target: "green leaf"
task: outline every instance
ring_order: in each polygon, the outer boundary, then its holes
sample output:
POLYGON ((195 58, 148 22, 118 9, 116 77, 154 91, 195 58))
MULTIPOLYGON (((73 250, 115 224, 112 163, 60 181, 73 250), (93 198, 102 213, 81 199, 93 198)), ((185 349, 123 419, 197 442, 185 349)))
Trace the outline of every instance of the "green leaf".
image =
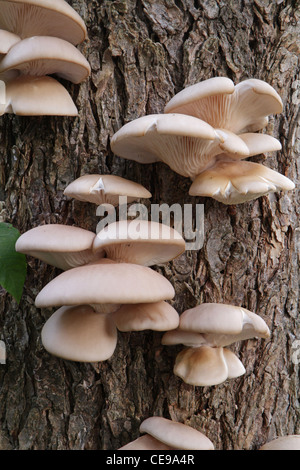
POLYGON ((15 252, 15 244, 20 235, 19 231, 10 224, 6 223, 0 223, 0 284, 9 294, 13 296, 19 304, 21 298, 27 270, 26 255, 15 252))

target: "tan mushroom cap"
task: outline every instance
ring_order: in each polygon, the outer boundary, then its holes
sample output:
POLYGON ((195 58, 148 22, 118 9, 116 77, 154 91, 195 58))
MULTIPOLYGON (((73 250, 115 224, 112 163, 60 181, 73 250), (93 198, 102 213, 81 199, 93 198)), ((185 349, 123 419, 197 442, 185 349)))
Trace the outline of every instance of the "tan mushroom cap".
POLYGON ((111 317, 119 331, 125 332, 134 331, 152 330, 157 331, 165 331, 172 330, 178 327, 179 323, 179 314, 171 305, 164 301, 159 301, 159 302, 122 305, 119 309, 112 313, 111 317))
POLYGON ((203 434, 190 426, 161 417, 154 416, 143 421, 140 426, 140 432, 149 434, 156 439, 175 449, 192 450, 214 450, 214 444, 203 434))
POLYGON ((21 40, 21 38, 17 35, 11 32, 1 29, 0 30, 0 59, 2 54, 7 54, 11 47, 21 40))
POLYGON ((198 196, 211 197, 226 205, 243 203, 260 197, 269 193, 285 190, 291 190, 295 188, 294 183, 288 178, 275 171, 260 164, 246 161, 239 161, 235 162, 227 161, 219 161, 211 168, 204 171, 195 178, 189 190, 189 194, 193 196, 198 196))
POLYGON ((98 259, 100 255, 98 257, 93 253, 92 246, 95 236, 93 232, 74 226, 70 226, 59 224, 46 224, 31 229, 21 235, 18 239, 15 246, 16 251, 39 259, 46 263, 63 270, 67 270, 88 263, 93 260, 98 259))
POLYGON ((83 81, 89 76, 91 69, 89 63, 78 49, 69 42, 59 38, 48 36, 34 36, 18 42, 14 45, 4 57, 0 63, 0 73, 6 73, 9 71, 17 71, 23 75, 30 76, 42 76, 55 74, 65 79, 77 84, 83 81))
POLYGON ((203 340, 203 344, 219 347, 222 346, 227 346, 235 342, 258 337, 267 339, 270 335, 269 328, 263 319, 253 312, 238 306, 216 303, 205 303, 197 306, 182 313, 180 317, 180 324, 179 329, 187 332, 196 333, 201 333, 203 340))
POLYGON ((211 386, 220 384, 230 378, 235 378, 244 374, 245 372, 245 368, 239 359, 235 356, 233 352, 222 347, 201 346, 194 348, 187 348, 183 350, 177 355, 174 366, 174 374, 181 378, 186 383, 196 386, 211 386))
POLYGON ((101 315, 95 311, 91 306, 84 305, 70 307, 64 306, 58 309, 46 322, 42 329, 41 336, 43 345, 49 353, 67 360, 82 362, 93 362, 104 361, 110 358, 113 354, 115 350, 117 342, 117 330, 109 315, 101 315))
POLYGON ((105 204, 110 204, 114 206, 119 205, 119 196, 126 196, 128 203, 140 198, 151 198, 151 193, 141 185, 137 183, 115 175, 87 174, 89 175, 83 175, 72 182, 64 189, 64 195, 81 201, 94 203, 98 205, 105 204))
POLYGON ((133 441, 125 445, 118 449, 119 450, 174 450, 172 447, 168 446, 151 436, 147 434, 144 435, 139 437, 133 441))
POLYGON ((146 164, 161 161, 168 165, 172 170, 183 176, 194 178, 205 169, 213 164, 217 156, 225 152, 240 155, 240 159, 249 156, 249 150, 243 139, 226 129, 213 129, 209 124, 195 117, 181 114, 156 114, 141 117, 126 124, 113 135, 111 143, 111 149, 117 155, 124 158, 146 164))
POLYGON ((300 435, 288 435, 286 436, 282 436, 268 442, 262 446, 259 450, 300 450, 300 435))
POLYGON ((93 249, 95 254, 105 251, 107 258, 120 262, 127 262, 149 266, 155 265, 167 262, 177 257, 185 251, 185 242, 181 235, 174 229, 164 224, 153 221, 135 219, 133 220, 122 220, 109 224, 100 231, 96 236, 93 243, 93 249))
POLYGON ((46 285, 36 297, 35 303, 38 308, 86 304, 96 307, 98 305, 111 305, 131 304, 153 302, 157 302, 161 300, 169 300, 173 298, 175 294, 173 286, 166 278, 150 268, 138 265, 125 263, 117 263, 105 259, 93 264, 86 265, 71 269, 60 274, 46 285))
POLYGON ((207 343, 203 335, 199 333, 188 331, 184 331, 179 328, 166 332, 162 337, 161 342, 164 345, 172 346, 181 344, 190 347, 198 347, 207 343))
POLYGON ((283 107, 281 98, 273 87, 264 81, 256 79, 247 79, 235 86, 232 81, 224 77, 215 77, 187 87, 173 97, 165 107, 165 113, 178 113, 190 115, 206 121, 212 126, 216 128, 224 128, 238 134, 246 132, 255 132, 265 127, 268 122, 268 115, 281 113, 283 107))
POLYGON ((66 89, 58 81, 53 78, 48 76, 42 77, 32 77, 20 76, 6 83, 6 105, 5 112, 23 116, 44 115, 69 116, 78 116, 78 111, 71 97, 66 89))
POLYGON ((83 20, 79 15, 66 1, 62 0, 0 0, 0 28, 14 33, 22 38, 43 35, 52 36, 64 39, 75 45, 80 43, 87 38, 87 33, 85 24, 83 20))

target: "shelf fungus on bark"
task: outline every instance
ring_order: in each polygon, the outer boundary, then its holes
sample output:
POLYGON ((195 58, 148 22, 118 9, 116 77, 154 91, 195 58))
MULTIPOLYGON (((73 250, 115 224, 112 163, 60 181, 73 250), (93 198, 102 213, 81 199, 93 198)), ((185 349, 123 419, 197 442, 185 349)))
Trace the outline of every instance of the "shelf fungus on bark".
POLYGON ((138 264, 146 266, 151 266, 164 263, 173 260, 182 254, 185 250, 185 242, 180 233, 167 225, 158 222, 145 220, 134 219, 132 220, 123 220, 111 223, 102 229, 96 236, 93 242, 93 250, 95 254, 104 252, 104 256, 118 262, 124 262, 138 264))
POLYGON ((187 87, 175 95, 166 105, 164 111, 166 113, 177 113, 190 115, 198 118, 208 123, 215 128, 223 128, 231 131, 236 134, 241 134, 247 132, 255 132, 264 128, 268 124, 268 115, 281 113, 283 109, 282 101, 279 95, 273 87, 264 81, 257 79, 247 79, 236 85, 227 77, 214 77, 187 87))
POLYGON ((104 361, 110 358, 114 353, 117 343, 117 330, 113 321, 108 314, 101 315, 88 305, 79 305, 77 306, 65 306, 61 307, 52 314, 43 326, 41 334, 42 344, 49 353, 55 356, 68 360, 80 362, 95 362, 104 361))
POLYGON ((118 206, 120 202, 120 197, 126 196, 128 203, 145 198, 147 199, 151 197, 151 193, 141 185, 133 181, 114 175, 86 174, 74 180, 65 188, 64 193, 65 196, 84 202, 88 202, 100 205, 110 205, 114 207, 118 206))
POLYGON ((173 171, 194 181, 190 189, 190 195, 212 197, 225 204, 235 204, 248 201, 273 191, 290 190, 296 187, 292 181, 272 170, 266 175, 265 167, 241 161, 249 157, 267 152, 277 151, 281 149, 281 143, 272 136, 256 132, 266 126, 268 114, 282 112, 282 102, 276 91, 269 85, 261 80, 249 79, 234 87, 232 80, 223 77, 208 80, 187 88, 174 97, 166 106, 164 114, 147 115, 127 123, 114 134, 111 141, 111 149, 118 156, 145 164, 154 163, 160 161, 168 165, 173 171), (208 188, 212 181, 213 191, 203 190, 199 182, 206 181, 208 188), (244 175, 245 187, 239 184, 238 175, 244 175), (262 187, 263 177, 267 179, 262 187), (220 178, 224 169, 224 179, 220 178), (233 175, 229 174, 232 169, 233 175))
POLYGON ((214 450, 214 445, 210 439, 202 433, 190 426, 161 417, 157 416, 153 416, 146 419, 142 422, 139 429, 140 433, 144 434, 133 441, 121 447, 119 450, 214 450))
POLYGON ((53 36, 64 39, 76 45, 84 41, 87 37, 87 32, 85 24, 83 20, 77 12, 64 0, 0 0, 0 28, 15 34, 23 39, 29 37, 37 35, 44 35, 53 36))
POLYGON ((77 84, 83 82, 89 75, 91 70, 88 62, 83 55, 75 46, 87 38, 86 28, 83 21, 75 10, 63 0, 44 1, 38 0, 0 0, 0 39, 3 38, 3 43, 0 47, 0 78, 6 83, 6 98, 5 107, 1 108, 0 114, 8 113, 24 116, 52 115, 63 116, 78 116, 77 108, 66 88, 57 80, 50 75, 55 74, 59 77, 77 84))
POLYGON ((18 239, 15 246, 16 251, 36 258, 48 264, 56 267, 64 271, 73 268, 83 265, 101 258, 100 254, 95 255, 92 248, 96 234, 92 232, 79 227, 60 224, 45 224, 31 229, 21 235, 18 239))
POLYGON ((174 367, 174 373, 187 383, 192 385, 205 386, 217 385, 229 379, 245 374, 245 369, 242 363, 237 357, 227 346, 239 341, 254 338, 269 338, 270 334, 268 326, 260 316, 244 308, 225 304, 211 303, 204 303, 192 309, 186 310, 180 317, 179 327, 175 330, 166 332, 162 338, 162 344, 167 345, 182 344, 188 346, 177 355, 174 367))

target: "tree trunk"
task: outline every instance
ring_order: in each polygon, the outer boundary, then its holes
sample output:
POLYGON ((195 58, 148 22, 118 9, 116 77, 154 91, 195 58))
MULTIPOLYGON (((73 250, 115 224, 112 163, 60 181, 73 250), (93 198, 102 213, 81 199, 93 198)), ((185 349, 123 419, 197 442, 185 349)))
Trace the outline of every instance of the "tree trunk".
POLYGON ((242 306, 261 315, 271 330, 271 340, 250 340, 234 344, 231 348, 245 365, 246 374, 212 387, 196 387, 186 384, 172 373, 175 357, 182 348, 161 346, 161 332, 119 333, 117 348, 110 360, 95 364, 66 361, 52 356, 43 348, 40 335, 42 326, 54 309, 37 309, 34 304, 36 294, 60 271, 28 256, 28 271, 23 295, 19 306, 2 288, 1 293, 0 336, 7 348, 7 364, 0 364, 0 449, 100 449, 116 449, 139 436, 139 424, 149 416, 158 415, 187 424, 203 432, 219 450, 255 449, 277 436, 300 433, 298 344, 300 339, 299 315, 299 194, 297 189, 287 193, 276 193, 236 206, 226 206, 211 199, 188 197, 189 181, 173 172, 163 163, 143 165, 114 156, 110 148, 110 138, 125 123, 146 114, 160 113, 169 99, 184 87, 215 76, 227 76, 237 83, 246 78, 259 78, 271 84, 283 98, 284 112, 270 120, 266 132, 281 140, 282 151, 252 158, 287 176, 297 184, 299 173, 299 97, 299 28, 300 6, 296 0, 193 0, 71 0, 69 2, 87 24, 89 39, 79 47, 92 66, 91 77, 79 86, 62 81, 71 94, 79 110, 79 117, 24 117, 5 115, 0 120, 1 218, 23 232, 42 223, 57 223, 75 225, 94 231, 99 220, 94 205, 68 199, 62 194, 65 187, 76 178, 85 173, 115 174, 139 182, 152 192, 151 203, 204 204, 205 223, 204 246, 198 251, 187 251, 174 261, 153 268, 163 274, 174 286, 176 295, 171 303, 179 313, 202 302, 219 302, 242 306))

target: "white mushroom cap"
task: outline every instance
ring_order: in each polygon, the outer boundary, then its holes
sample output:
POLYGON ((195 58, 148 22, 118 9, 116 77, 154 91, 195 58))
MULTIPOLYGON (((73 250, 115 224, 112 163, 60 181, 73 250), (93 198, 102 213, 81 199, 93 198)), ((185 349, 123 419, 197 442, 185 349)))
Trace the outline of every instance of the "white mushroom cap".
POLYGON ((288 435, 286 436, 282 436, 268 442, 262 446, 259 450, 300 450, 300 435, 288 435))
POLYGON ((255 132, 261 129, 268 124, 268 115, 282 113, 282 100, 274 88, 262 80, 252 79, 245 80, 234 87, 232 80, 224 77, 215 77, 185 88, 173 97, 165 107, 165 113, 178 113, 190 115, 196 117, 205 121, 215 128, 224 128, 238 134, 246 132, 255 132))
POLYGON ((150 266, 167 262, 177 257, 185 251, 185 242, 181 235, 175 230, 167 225, 152 221, 135 219, 133 220, 123 220, 109 224, 100 231, 96 236, 93 243, 93 249, 95 254, 104 251, 109 259, 120 262, 127 262, 150 266))
POLYGON ((141 185, 137 183, 115 175, 87 174, 89 175, 83 175, 72 182, 64 189, 64 195, 81 201, 94 203, 98 205, 105 204, 110 204, 114 206, 119 205, 119 196, 127 196, 127 202, 131 202, 140 198, 151 198, 151 193, 141 185))
POLYGON ((58 224, 46 224, 30 229, 19 237, 15 246, 16 251, 39 259, 51 265, 63 270, 67 270, 87 263, 100 257, 99 253, 97 257, 93 252, 92 246, 95 236, 93 232, 74 226, 70 226, 58 224))
POLYGON ((143 163, 152 163, 161 161, 168 165, 172 170, 183 176, 194 178, 202 171, 214 163, 216 157, 224 152, 230 152, 230 154, 238 154, 242 158, 249 156, 249 150, 246 144, 240 137, 225 129, 214 129, 204 121, 191 116, 180 114, 156 114, 141 117, 126 124, 112 136, 111 148, 114 153, 121 157, 143 163))
POLYGON ((7 54, 11 47, 21 40, 21 38, 17 35, 11 32, 4 30, 0 29, 0 58, 2 54, 7 54))
MULTIPOLYGON (((101 260, 96 263, 78 267, 71 269, 60 274, 46 285, 36 297, 35 303, 38 308, 86 304, 94 306, 96 310, 98 305, 108 305, 119 306, 122 304, 131 304, 153 302, 172 299, 175 294, 172 284, 163 276, 150 268, 138 265, 125 263, 115 263, 110 260, 101 260)), ((112 309, 109 311, 115 311, 118 307, 112 309)))
POLYGON ((174 450, 172 447, 168 446, 151 436, 147 434, 144 435, 139 437, 133 441, 125 445, 118 449, 119 450, 174 450))
POLYGON ((249 201, 272 192, 284 190, 291 190, 295 188, 294 184, 290 179, 279 173, 260 164, 247 161, 239 161, 235 162, 227 161, 219 161, 211 168, 204 171, 195 178, 189 190, 189 194, 193 196, 200 196, 211 197, 225 204, 237 204, 249 201))
POLYGON ((119 309, 112 313, 111 312, 111 317, 119 331, 125 332, 134 331, 152 330, 157 331, 165 331, 172 330, 178 327, 179 323, 179 316, 176 310, 171 305, 164 301, 159 302, 122 305, 119 309))
POLYGON ((20 76, 6 83, 6 105, 5 112, 25 116, 35 115, 78 116, 78 111, 71 97, 66 89, 58 81, 53 78, 48 76, 44 77, 32 77, 20 76))
POLYGON ((183 331, 194 333, 201 333, 203 340, 203 344, 216 347, 227 346, 235 342, 252 338, 269 338, 270 334, 269 328, 263 319, 254 313, 242 307, 216 303, 203 303, 182 313, 180 317, 180 324, 179 329, 183 331))
POLYGON ((214 445, 204 434, 189 426, 182 423, 175 422, 166 418, 154 416, 143 421, 140 426, 140 432, 148 434, 167 445, 175 449, 192 450, 214 450, 214 445))
POLYGON ((104 361, 110 358, 113 354, 117 344, 117 330, 112 320, 109 315, 102 315, 96 312, 92 307, 85 305, 66 307, 65 305, 54 312, 46 322, 42 329, 41 336, 43 345, 49 353, 67 360, 82 362, 93 362, 104 361))
POLYGON ((200 346, 195 348, 188 348, 183 350, 177 355, 174 366, 174 374, 181 378, 186 383, 196 386, 211 386, 220 384, 230 378, 235 378, 245 373, 245 369, 243 365, 237 357, 231 351, 221 347, 200 346))
POLYGON ((9 52, 4 57, 0 63, 0 73, 6 73, 9 71, 19 71, 22 75, 31 76, 42 76, 56 74, 62 78, 77 84, 85 80, 89 75, 91 70, 88 62, 79 50, 69 42, 59 38, 48 36, 34 36, 18 42, 10 48, 9 52))
POLYGON ((53 36, 64 39, 75 45, 80 43, 87 38, 87 32, 84 22, 77 12, 64 0, 0 0, 0 28, 7 30, 16 34, 23 38, 42 35, 53 36))
POLYGON ((162 338, 161 343, 169 346, 181 344, 190 347, 198 347, 207 343, 203 335, 199 333, 188 331, 184 331, 179 328, 172 330, 165 333, 162 338))

